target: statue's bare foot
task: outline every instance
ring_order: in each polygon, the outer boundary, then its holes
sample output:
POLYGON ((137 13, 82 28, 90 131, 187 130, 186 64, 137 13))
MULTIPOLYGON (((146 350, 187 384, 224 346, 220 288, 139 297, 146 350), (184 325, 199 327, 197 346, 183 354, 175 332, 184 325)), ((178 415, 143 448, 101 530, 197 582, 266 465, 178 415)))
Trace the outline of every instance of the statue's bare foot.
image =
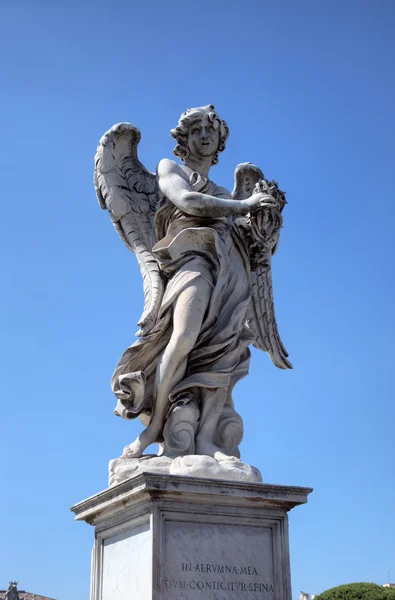
POLYGON ((136 439, 133 443, 125 447, 122 456, 124 458, 140 458, 147 447, 151 444, 155 442, 155 440, 149 427, 147 427, 136 439))
POLYGON ((141 457, 144 450, 145 449, 138 438, 137 438, 133 443, 125 447, 123 451, 122 458, 130 459, 133 458, 139 458, 141 457))

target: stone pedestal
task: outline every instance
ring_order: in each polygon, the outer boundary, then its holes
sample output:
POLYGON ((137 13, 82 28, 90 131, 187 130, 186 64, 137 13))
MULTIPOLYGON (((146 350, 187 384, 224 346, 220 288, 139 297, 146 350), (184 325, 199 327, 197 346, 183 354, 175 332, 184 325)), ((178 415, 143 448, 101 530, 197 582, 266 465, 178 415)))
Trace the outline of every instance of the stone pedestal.
POLYGON ((291 600, 288 530, 287 512, 294 507, 307 501, 307 496, 312 490, 308 488, 228 481, 149 473, 145 473, 98 494, 72 507, 77 519, 95 526, 95 540, 92 559, 91 600, 291 600))

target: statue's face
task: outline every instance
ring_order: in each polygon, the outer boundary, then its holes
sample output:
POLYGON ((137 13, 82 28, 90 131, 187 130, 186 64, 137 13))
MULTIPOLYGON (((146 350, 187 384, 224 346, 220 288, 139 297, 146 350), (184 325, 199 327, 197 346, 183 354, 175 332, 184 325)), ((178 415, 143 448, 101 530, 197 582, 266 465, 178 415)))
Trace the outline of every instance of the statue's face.
POLYGON ((219 143, 220 131, 219 125, 217 121, 211 122, 208 116, 197 120, 192 123, 189 129, 188 136, 188 144, 191 154, 202 158, 214 156, 218 149, 219 143))

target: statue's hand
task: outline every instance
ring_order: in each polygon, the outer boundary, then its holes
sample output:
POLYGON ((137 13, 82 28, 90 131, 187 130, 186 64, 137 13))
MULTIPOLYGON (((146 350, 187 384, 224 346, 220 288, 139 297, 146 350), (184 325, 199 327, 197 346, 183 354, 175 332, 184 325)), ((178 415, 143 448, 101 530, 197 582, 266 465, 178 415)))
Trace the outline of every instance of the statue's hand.
POLYGON ((249 198, 241 202, 248 208, 248 212, 252 213, 257 212, 260 208, 267 207, 276 208, 278 205, 275 199, 271 195, 266 193, 259 192, 254 194, 249 198))

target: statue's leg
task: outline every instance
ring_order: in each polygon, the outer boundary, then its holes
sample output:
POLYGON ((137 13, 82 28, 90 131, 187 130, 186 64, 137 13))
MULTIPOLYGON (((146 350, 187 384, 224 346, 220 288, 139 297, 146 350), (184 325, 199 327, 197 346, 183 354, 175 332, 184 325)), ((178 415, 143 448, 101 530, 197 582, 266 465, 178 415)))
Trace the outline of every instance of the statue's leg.
POLYGON ((188 356, 196 343, 210 298, 212 287, 204 278, 200 277, 191 282, 179 295, 174 304, 173 313, 173 332, 169 342, 158 363, 155 382, 155 393, 156 397, 153 416, 149 425, 130 446, 125 447, 124 457, 140 457, 147 446, 155 442, 164 426, 164 420, 169 400, 169 396, 175 385, 181 381, 185 374, 188 356))

